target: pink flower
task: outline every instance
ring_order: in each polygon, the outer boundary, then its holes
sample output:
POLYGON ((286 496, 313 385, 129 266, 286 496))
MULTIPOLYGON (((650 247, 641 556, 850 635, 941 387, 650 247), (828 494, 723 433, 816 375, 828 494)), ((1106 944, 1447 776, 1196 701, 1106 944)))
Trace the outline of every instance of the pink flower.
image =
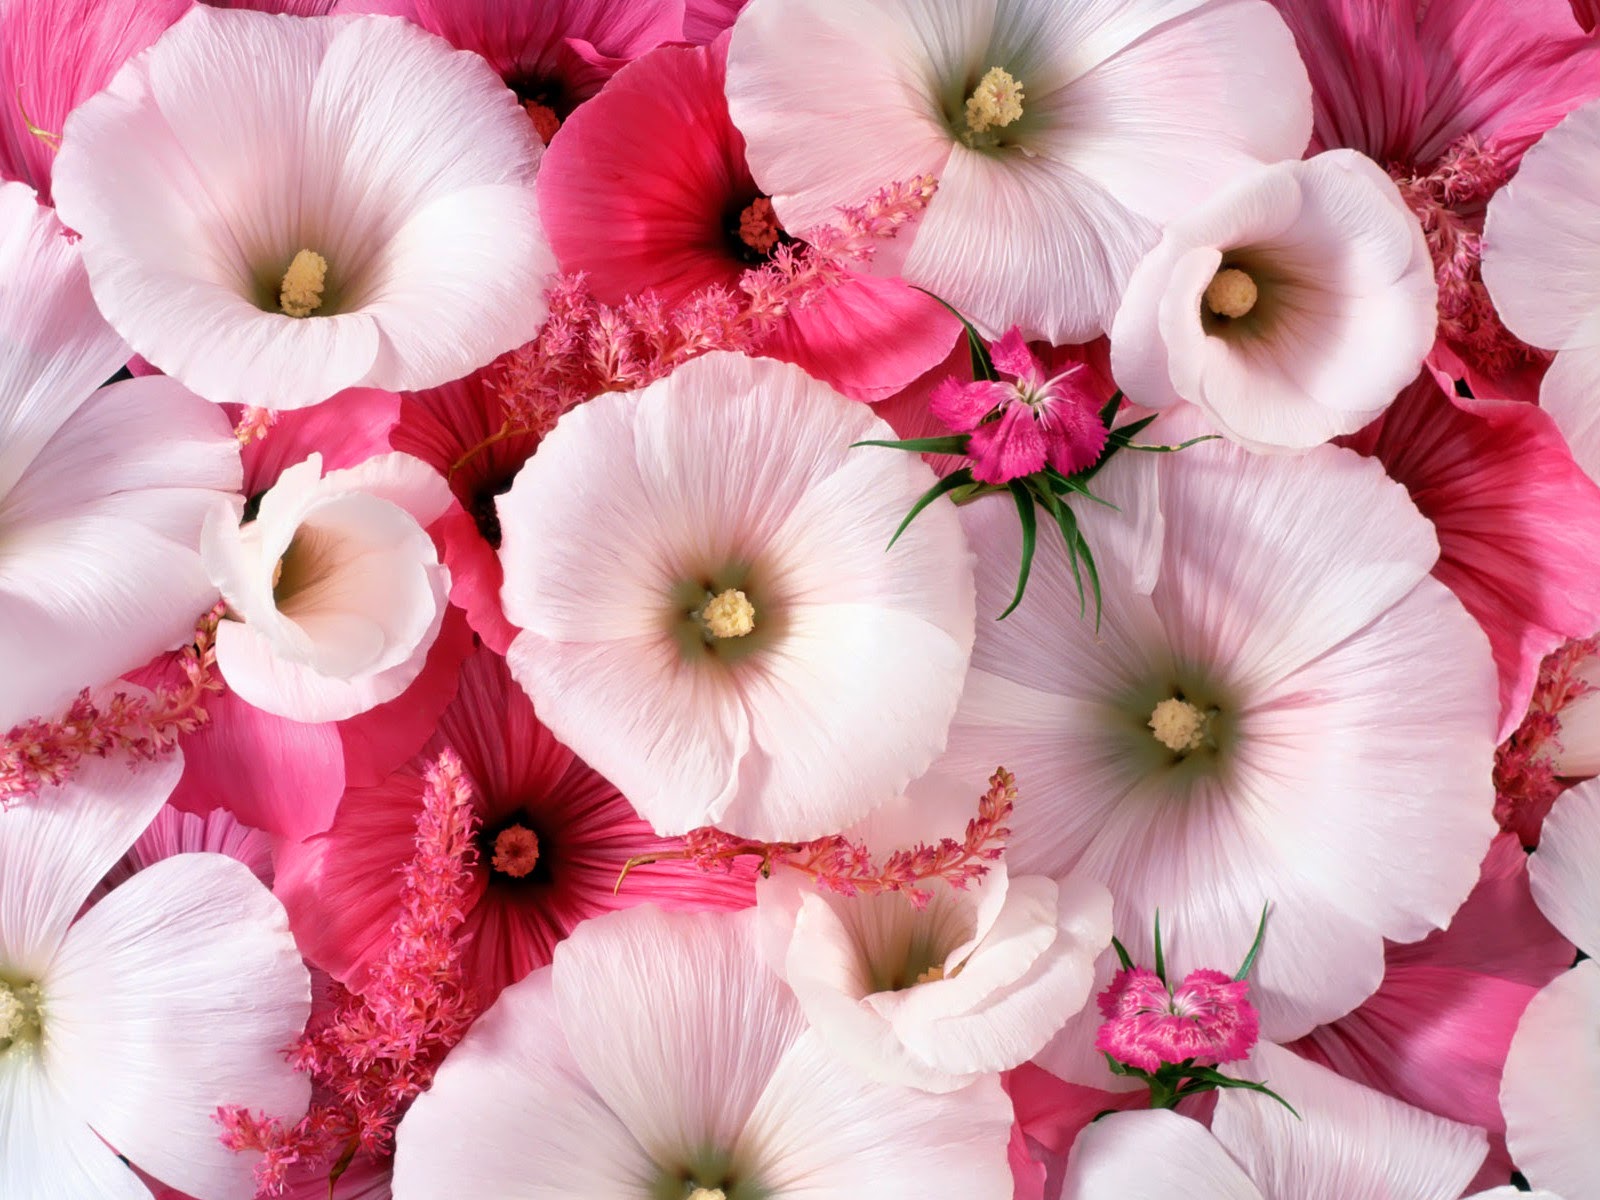
POLYGON ((400 900, 398 869, 415 851, 415 823, 427 787, 426 770, 445 748, 459 754, 472 789, 472 804, 480 829, 462 929, 465 973, 485 1003, 507 985, 549 961, 556 944, 587 917, 647 900, 684 907, 738 907, 752 903, 751 871, 709 876, 683 861, 664 861, 633 869, 619 893, 617 883, 628 860, 676 848, 653 836, 619 792, 558 741, 539 719, 499 657, 481 648, 462 667, 459 691, 438 722, 437 733, 419 755, 376 786, 347 789, 331 827, 321 836, 279 846, 276 892, 284 901, 309 959, 357 990, 389 948, 400 900))
POLYGON ((1013 382, 943 380, 928 399, 931 413, 957 432, 970 432, 967 454, 971 457, 974 480, 999 484, 1043 470, 1046 464, 1067 476, 1092 466, 1104 448, 1108 433, 1098 414, 1102 399, 1092 389, 1083 363, 1075 364, 1047 378, 1044 366, 1027 345, 1019 328, 1013 326, 992 348, 993 363, 1000 372, 1013 377, 1013 382))
POLYGON ((1121 1062, 1151 1072, 1190 1060, 1206 1065, 1236 1061, 1247 1056, 1259 1036, 1259 1016, 1248 999, 1249 983, 1212 969, 1192 970, 1174 990, 1153 971, 1141 968, 1121 969, 1097 999, 1101 1012, 1107 1019, 1098 1032, 1095 1047, 1121 1062))
MULTIPOLYGON (((624 68, 601 94, 572 116, 540 165, 540 212, 562 270, 583 273, 596 298, 611 305, 649 289, 672 305, 713 284, 737 293, 741 276, 784 246, 796 249, 808 230, 783 227, 745 163, 744 141, 728 117, 724 88, 726 37, 707 48, 663 48, 624 68)), ((841 283, 792 308, 759 349, 761 353, 800 365, 855 398, 871 401, 890 394, 944 357, 959 332, 955 320, 936 302, 899 281, 851 273, 841 283)))

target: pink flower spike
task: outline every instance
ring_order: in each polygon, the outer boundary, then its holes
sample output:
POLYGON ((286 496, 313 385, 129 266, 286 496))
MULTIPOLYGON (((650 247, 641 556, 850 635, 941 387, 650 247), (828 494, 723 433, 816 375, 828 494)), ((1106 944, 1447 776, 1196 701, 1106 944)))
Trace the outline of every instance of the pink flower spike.
POLYGON ((1259 1037, 1259 1015, 1248 999, 1249 984, 1216 970, 1200 969, 1191 972, 1171 992, 1155 972, 1142 967, 1120 970, 1097 1001, 1107 1019, 1096 1036, 1096 1048, 1121 1062, 1151 1072, 1192 1059, 1207 1064, 1237 1061, 1247 1056, 1259 1037))

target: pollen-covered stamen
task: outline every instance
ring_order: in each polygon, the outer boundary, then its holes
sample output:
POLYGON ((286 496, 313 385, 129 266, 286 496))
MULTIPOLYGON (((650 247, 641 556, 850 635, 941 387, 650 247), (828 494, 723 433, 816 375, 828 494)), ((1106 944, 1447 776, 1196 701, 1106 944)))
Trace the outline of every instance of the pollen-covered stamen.
POLYGON ((303 318, 312 315, 322 304, 328 267, 326 260, 318 253, 309 249, 301 249, 292 260, 281 281, 279 297, 281 312, 292 317, 303 318))
POLYGON ((1184 754, 1199 748, 1204 742, 1208 731, 1209 716, 1187 700, 1174 697, 1159 701, 1152 713, 1148 725, 1157 741, 1176 753, 1184 754))
POLYGON ((39 997, 37 985, 16 986, 0 980, 0 1051, 15 1042, 32 1039, 38 1032, 39 1025, 37 1007, 39 997))
POLYGON ((726 1200, 726 1193, 720 1188, 708 1188, 697 1186, 687 1194, 686 1200, 726 1200))
POLYGON ((769 254, 780 239, 782 231, 769 197, 761 196, 754 200, 741 211, 737 230, 740 240, 758 254, 769 254))
POLYGON ((517 879, 526 878, 535 868, 539 859, 539 842, 536 833, 525 826, 519 824, 506 827, 496 836, 491 866, 495 871, 517 879))
POLYGON ((727 639, 744 637, 754 631, 755 608, 743 591, 730 588, 713 596, 709 596, 697 615, 702 625, 713 639, 727 639))
POLYGON ((965 117, 968 130, 974 134, 984 133, 994 128, 1004 128, 1023 116, 1022 102, 1025 98, 1021 83, 1002 67, 994 66, 987 71, 965 103, 965 117))
POLYGON ((1250 274, 1237 268, 1228 267, 1218 271, 1204 292, 1204 302, 1208 310, 1214 315, 1231 319, 1241 318, 1249 314, 1256 306, 1259 296, 1257 284, 1250 274))
POLYGON ((919 973, 915 980, 918 985, 942 980, 946 977, 943 965, 936 965, 928 968, 919 973))
POLYGON ((547 146, 561 125, 561 119, 551 107, 537 100, 528 99, 522 101, 522 106, 532 122, 542 142, 547 146))

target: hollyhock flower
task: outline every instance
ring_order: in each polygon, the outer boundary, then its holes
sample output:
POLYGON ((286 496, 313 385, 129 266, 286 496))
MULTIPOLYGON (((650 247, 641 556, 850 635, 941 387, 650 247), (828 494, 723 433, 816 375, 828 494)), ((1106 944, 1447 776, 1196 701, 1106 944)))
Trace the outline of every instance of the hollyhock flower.
MULTIPOLYGON (((901 894, 841 894, 810 883, 798 872, 780 866, 756 887, 765 956, 775 972, 788 983, 815 1032, 874 1080, 945 1093, 987 1074, 1018 1066, 1041 1050, 1067 1016, 1083 1007, 1089 998, 1094 961, 1111 937, 1111 899, 1104 888, 1088 879, 1010 875, 1003 861, 991 863, 977 882, 958 889, 941 880, 929 881, 927 903, 920 907, 901 894)), ((931 796, 915 787, 911 796, 892 801, 860 827, 867 847, 907 848, 928 837, 929 827, 960 824, 933 817, 960 814, 966 797, 931 796)))
POLYGON ((302 722, 342 720, 399 696, 419 675, 443 621, 449 580, 424 529, 450 504, 447 486, 427 465, 401 454, 382 455, 350 468, 323 473, 321 455, 315 454, 283 473, 261 498, 254 518, 239 525, 236 506, 221 503, 208 514, 201 542, 206 569, 230 606, 217 634, 217 664, 232 691, 255 707, 302 722))
POLYGON ((44 203, 50 202, 51 169, 65 119, 79 104, 102 89, 130 56, 144 49, 189 8, 193 0, 8 0, 0 6, 0 165, 0 178, 23 181, 35 189, 44 203))
POLYGON ((684 0, 558 0, 536 4, 497 0, 344 0, 340 10, 400 14, 455 46, 482 55, 515 94, 544 143, 548 144, 576 107, 596 94, 622 66, 656 47, 684 38, 684 0))
POLYGON ((1515 837, 1503 833, 1494 841, 1477 886, 1446 929, 1410 945, 1388 944, 1384 979, 1378 990, 1353 1012, 1289 1045, 1298 1053, 1360 1083, 1439 1116, 1489 1130, 1491 1147, 1478 1183, 1507 1179, 1511 1170, 1499 1097, 1503 1068, 1517 1023, 1533 996, 1573 962, 1573 946, 1541 916, 1528 887, 1528 859, 1515 837))
POLYGON ((524 630, 510 648, 512 670, 553 732, 617 784, 659 833, 675 835, 709 823, 737 835, 773 841, 803 839, 837 831, 899 792, 941 750, 970 647, 974 617, 969 561, 953 510, 932 508, 886 553, 884 548, 906 511, 933 481, 928 469, 906 456, 849 446, 891 432, 873 414, 787 364, 718 352, 695 360, 640 392, 602 395, 565 415, 499 503, 507 617, 524 630))
POLYGON ((1096 1048, 1121 1062, 1155 1073, 1164 1065, 1193 1060, 1205 1064, 1234 1062, 1245 1057, 1258 1038, 1259 1017, 1248 998, 1249 984, 1219 971, 1204 968, 1189 972, 1174 989, 1148 968, 1123 968, 1096 1000, 1105 1021, 1096 1037, 1096 1048))
POLYGON ((1557 1192, 1566 1200, 1593 1200, 1600 1195, 1600 1152, 1591 1135, 1600 1107, 1600 965, 1592 956, 1600 952, 1600 889, 1592 868, 1600 849, 1600 782, 1592 781, 1572 789, 1558 799, 1545 823, 1539 847, 1530 860, 1529 875, 1534 897, 1553 924, 1589 957, 1552 981, 1529 1003, 1509 1049, 1500 1096, 1512 1158, 1531 1183, 1557 1192))
MULTIPOLYGON (((728 117, 724 93, 727 41, 724 37, 708 48, 663 48, 624 68, 599 96, 574 114, 540 166, 540 209, 557 259, 565 271, 581 272, 598 300, 615 304, 649 289, 673 305, 706 287, 720 285, 736 293, 741 276, 806 230, 782 226, 745 164, 743 139, 728 117)), ((850 395, 870 402, 892 393, 945 356, 959 331, 957 323, 937 302, 896 280, 854 274, 789 312, 762 346, 762 353, 797 364, 850 395)))
POLYGON ((396 1200, 421 1200, 446 1194, 511 1195, 534 1182, 548 1200, 606 1197, 795 1197, 865 1195, 891 1200, 940 1195, 987 1197, 1009 1194, 1010 1106, 994 1077, 946 1096, 868 1082, 825 1047, 785 985, 758 964, 753 913, 669 915, 646 906, 586 922, 557 948, 554 965, 507 990, 454 1051, 400 1125, 393 1187, 396 1200))
POLYGON ((266 886, 271 887, 274 874, 271 839, 261 831, 241 823, 226 809, 219 808, 202 815, 184 811, 169 803, 159 811, 123 857, 107 873, 103 882, 106 888, 116 887, 157 863, 183 854, 200 853, 219 854, 238 861, 266 886))
POLYGON ((1229 438, 1258 450, 1300 450, 1355 431, 1379 414, 1417 373, 1435 338, 1437 288, 1421 228, 1382 169, 1351 151, 1330 151, 1305 161, 1282 162, 1246 175, 1230 188, 1167 225, 1157 246, 1139 264, 1128 283, 1112 332, 1113 371, 1131 401, 1152 409, 1190 400, 1229 438))
POLYGON ((80 258, 51 211, 39 207, 29 187, 15 183, 0 185, 0 272, 10 283, 0 294, 0 675, 0 732, 34 716, 55 716, 82 687, 102 684, 192 637, 196 620, 216 599, 196 552, 206 509, 240 484, 238 450, 222 415, 169 379, 130 380, 98 388, 127 359, 126 347, 95 310, 80 258))
POLYGON ((1557 352, 1540 390, 1539 401, 1573 443, 1590 443, 1600 422, 1600 406, 1595 399, 1600 380, 1600 239, 1594 232, 1600 209, 1594 190, 1600 179, 1600 102, 1592 102, 1572 113, 1529 150, 1515 180, 1492 201, 1485 224, 1484 278, 1508 327, 1534 345, 1557 352))
POLYGON ((283 1060, 281 1050, 296 1037, 309 1012, 309 979, 292 942, 282 908, 242 864, 219 854, 182 854, 141 871, 79 915, 85 898, 158 813, 181 769, 174 758, 147 763, 100 759, 85 763, 74 781, 0 815, 0 1144, 0 1195, 23 1197, 50 1195, 136 1199, 150 1195, 126 1162, 202 1200, 228 1200, 249 1192, 252 1162, 221 1147, 210 1115, 223 1099, 241 1097, 286 1111, 304 1111, 310 1088, 283 1060))
POLYGON ((1315 119, 1311 151, 1351 147, 1385 166, 1420 219, 1433 256, 1440 296, 1439 340, 1431 362, 1454 377, 1465 376, 1475 394, 1533 400, 1547 358, 1506 332, 1480 274, 1484 208, 1492 195, 1515 174, 1524 150, 1567 111, 1600 93, 1600 44, 1580 34, 1565 0, 1532 0, 1507 6, 1488 0, 1385 0, 1381 3, 1273 0, 1294 33, 1313 84, 1315 119))
MULTIPOLYGON (((949 750, 934 771, 965 780, 980 777, 979 760, 1002 759, 1027 784, 1032 803, 1017 806, 1006 856, 1013 872, 1081 872, 1108 884, 1134 961, 1153 962, 1150 930, 1157 910, 1173 934, 1165 960, 1173 973, 1243 961, 1267 904, 1272 928, 1251 975, 1263 1036, 1284 1040, 1346 1013, 1378 987, 1385 939, 1411 942, 1444 925, 1469 892, 1492 834, 1493 666, 1483 634, 1446 588, 1428 575, 1438 553, 1431 527, 1377 463, 1330 445, 1296 459, 1254 455, 1215 440, 1172 455, 1120 455, 1096 476, 1096 492, 1116 507, 1082 505, 1077 516, 1095 555, 1105 600, 1101 625, 1069 617, 1079 597, 1062 548, 1052 539, 1039 547, 1024 603, 1004 622, 982 622, 949 750)), ((1009 505, 985 500, 963 509, 963 523, 978 552, 979 606, 997 612, 1012 591, 1021 534, 1009 505)), ((1181 440, 1188 428, 1175 414, 1154 428, 1159 441, 1181 440)), ((1072 1079, 1049 1055, 1044 1067, 1072 1079)))
POLYGON ((65 221, 82 235, 82 248, 99 308, 142 357, 212 400, 290 409, 314 404, 349 386, 420 389, 458 377, 532 337, 543 317, 542 287, 551 265, 531 188, 541 148, 517 106, 485 64, 398 20, 369 17, 300 19, 200 4, 70 116, 55 167, 57 202, 65 221))
POLYGON ((426 769, 447 747, 461 756, 481 829, 463 929, 465 972, 485 1003, 504 987, 549 961, 555 945, 587 917, 649 899, 671 907, 740 907, 752 901, 749 873, 708 876, 686 863, 667 861, 633 868, 619 890, 618 881, 630 859, 673 848, 654 837, 618 791, 576 757, 547 730, 499 657, 482 648, 463 664, 459 692, 439 720, 437 734, 413 760, 375 787, 347 790, 327 834, 277 848, 277 886, 307 957, 355 989, 390 944, 401 883, 396 872, 415 852, 415 824, 426 786, 426 769))
POLYGON ((1166 221, 1190 209, 1248 166, 1300 155, 1310 129, 1309 83, 1283 24, 1265 3, 1139 0, 1110 7, 1079 0, 1011 0, 977 10, 959 0, 919 3, 885 0, 865 6, 844 0, 752 0, 733 26, 727 90, 733 121, 746 138, 752 172, 785 229, 806 229, 888 180, 933 174, 940 188, 900 261, 881 256, 877 265, 943 297, 991 336, 1019 324, 1027 337, 1080 342, 1108 328, 1128 275, 1166 221))
MULTIPOLYGON (((1439 1119, 1354 1084, 1271 1045, 1261 1045, 1252 1057, 1251 1068, 1294 1104, 1299 1117, 1273 1099, 1245 1089, 1221 1092, 1210 1132, 1198 1122, 1162 1109, 1114 1114, 1087 1127, 1073 1148, 1059 1200, 1098 1200, 1109 1195, 1134 1200, 1162 1200, 1173 1195, 1208 1200, 1457 1200, 1483 1157, 1482 1131, 1439 1119)), ((1476 1194, 1471 1200, 1557 1200, 1549 1193, 1522 1193, 1507 1187, 1476 1194)))
POLYGON ((747 0, 685 0, 684 39, 697 45, 710 43, 732 25, 745 4, 747 0))
POLYGON ((1600 630, 1600 577, 1570 547, 1600 543, 1600 489, 1578 467, 1550 416, 1534 406, 1516 402, 1457 397, 1447 381, 1425 371, 1376 422, 1344 442, 1381 460, 1388 474, 1406 487, 1418 509, 1434 524, 1441 550, 1433 575, 1451 589, 1488 634, 1499 672, 1500 740, 1509 736, 1527 711, 1544 657, 1570 639, 1600 630))
POLYGON ((1108 432, 1098 415, 1102 402, 1082 362, 1047 377, 1046 369, 1014 326, 992 347, 993 364, 1000 372, 1015 377, 1011 383, 946 379, 935 387, 928 402, 930 412, 954 431, 971 433, 968 443, 974 480, 998 484, 1041 471, 1047 465, 1068 476, 1092 466, 1104 448, 1108 432))

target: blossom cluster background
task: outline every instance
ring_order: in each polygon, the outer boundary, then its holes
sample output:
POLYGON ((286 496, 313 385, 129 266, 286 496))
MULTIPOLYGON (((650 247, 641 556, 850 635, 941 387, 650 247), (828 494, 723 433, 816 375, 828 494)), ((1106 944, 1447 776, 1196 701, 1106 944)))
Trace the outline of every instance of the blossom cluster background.
POLYGON ((1600 6, 1579 0, 0 0, 0 1196, 7 1200, 858 1200, 1456 1200, 1460 1197, 1600 1198, 1600 595, 1600 6))

